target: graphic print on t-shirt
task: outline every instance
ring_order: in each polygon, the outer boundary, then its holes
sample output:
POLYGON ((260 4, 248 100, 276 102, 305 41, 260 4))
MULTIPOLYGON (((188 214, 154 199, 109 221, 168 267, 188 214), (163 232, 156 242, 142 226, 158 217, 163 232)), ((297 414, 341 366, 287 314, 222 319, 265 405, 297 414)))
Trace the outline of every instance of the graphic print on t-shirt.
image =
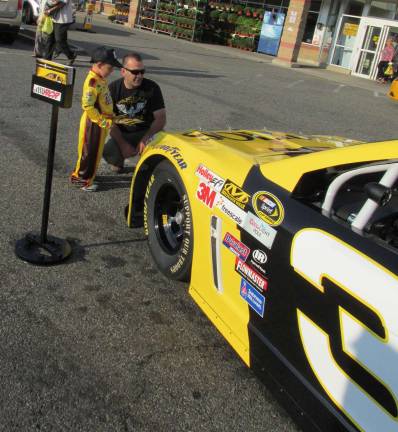
POLYGON ((147 104, 148 99, 148 95, 142 94, 143 95, 133 95, 120 100, 116 104, 116 106, 120 115, 118 116, 117 123, 129 126, 144 122, 144 118, 145 108, 147 104))

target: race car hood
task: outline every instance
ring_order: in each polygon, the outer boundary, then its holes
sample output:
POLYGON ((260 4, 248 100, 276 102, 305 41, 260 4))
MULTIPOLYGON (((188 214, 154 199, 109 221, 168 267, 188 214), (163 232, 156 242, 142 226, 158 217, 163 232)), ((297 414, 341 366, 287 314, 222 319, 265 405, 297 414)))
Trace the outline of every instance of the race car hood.
POLYGON ((368 143, 334 136, 309 135, 305 136, 261 130, 197 131, 193 130, 179 134, 173 134, 174 139, 192 145, 198 149, 202 148, 209 152, 214 151, 219 152, 222 147, 224 151, 234 152, 254 165, 259 165, 264 176, 287 190, 292 190, 303 174, 323 168, 354 163, 382 160, 398 159, 398 140, 373 143, 368 143))

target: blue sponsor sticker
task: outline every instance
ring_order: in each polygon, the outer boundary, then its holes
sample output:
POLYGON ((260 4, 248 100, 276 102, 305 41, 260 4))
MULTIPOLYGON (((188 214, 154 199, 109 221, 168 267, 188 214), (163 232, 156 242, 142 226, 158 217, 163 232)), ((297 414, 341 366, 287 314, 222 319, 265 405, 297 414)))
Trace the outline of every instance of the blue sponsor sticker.
POLYGON ((241 296, 249 305, 256 313, 262 317, 264 316, 265 301, 265 297, 261 294, 248 282, 243 278, 241 279, 240 294, 241 296))

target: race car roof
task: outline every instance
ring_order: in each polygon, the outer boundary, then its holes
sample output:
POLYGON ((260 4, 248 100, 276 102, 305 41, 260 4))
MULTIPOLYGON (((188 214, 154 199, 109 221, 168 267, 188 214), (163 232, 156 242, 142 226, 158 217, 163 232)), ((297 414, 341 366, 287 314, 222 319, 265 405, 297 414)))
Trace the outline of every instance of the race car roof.
POLYGON ((263 175, 287 190, 292 191, 303 174, 324 168, 354 163, 369 162, 381 160, 398 159, 398 140, 372 143, 367 143, 339 137, 315 135, 305 136, 260 130, 230 130, 228 131, 189 131, 175 136, 192 145, 200 147, 205 144, 208 151, 213 147, 218 150, 222 146, 228 147, 229 151, 238 152, 242 158, 250 160, 252 164, 260 165, 263 175))

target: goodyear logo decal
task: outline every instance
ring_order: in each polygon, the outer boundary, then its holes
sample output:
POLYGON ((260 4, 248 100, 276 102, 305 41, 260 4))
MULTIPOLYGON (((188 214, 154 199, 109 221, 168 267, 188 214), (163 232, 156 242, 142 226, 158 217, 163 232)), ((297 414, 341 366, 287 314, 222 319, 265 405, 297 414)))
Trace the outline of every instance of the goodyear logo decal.
POLYGON ((255 194, 252 199, 252 205, 254 210, 258 217, 267 223, 272 226, 276 226, 282 223, 284 216, 284 209, 282 204, 278 198, 274 195, 269 192, 265 191, 260 191, 255 194))
POLYGON ((226 181, 221 191, 221 194, 228 199, 233 203, 242 209, 244 209, 246 205, 250 199, 250 195, 247 193, 237 185, 230 180, 226 180, 226 181))

